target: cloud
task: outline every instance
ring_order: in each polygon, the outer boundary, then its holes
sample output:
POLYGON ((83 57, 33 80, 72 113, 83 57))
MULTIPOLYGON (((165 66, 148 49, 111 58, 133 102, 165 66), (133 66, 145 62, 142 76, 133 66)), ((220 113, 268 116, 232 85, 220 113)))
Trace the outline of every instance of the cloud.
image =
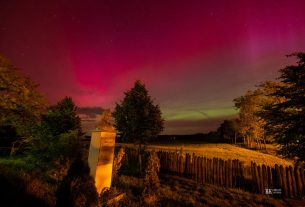
POLYGON ((77 113, 89 118, 95 118, 98 116, 96 115, 101 115, 101 113, 105 110, 101 107, 80 107, 77 109, 77 113))

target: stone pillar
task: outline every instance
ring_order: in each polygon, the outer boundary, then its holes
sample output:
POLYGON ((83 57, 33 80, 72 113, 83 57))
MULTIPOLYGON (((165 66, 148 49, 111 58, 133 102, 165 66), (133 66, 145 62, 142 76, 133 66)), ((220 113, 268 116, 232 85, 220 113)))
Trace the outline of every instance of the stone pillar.
POLYGON ((90 169, 90 173, 92 177, 93 177, 95 181, 95 185, 99 194, 105 188, 110 188, 111 184, 114 153, 115 143, 116 131, 111 123, 110 124, 111 118, 111 114, 110 110, 104 111, 100 124, 97 127, 95 131, 92 131, 91 140, 89 151, 88 161, 90 169))
POLYGON ((88 160, 90 171, 91 176, 95 179, 95 183, 98 193, 101 193, 102 189, 106 187, 108 188, 111 186, 112 170, 114 156, 115 140, 116 132, 94 131, 92 133, 90 146, 88 160))

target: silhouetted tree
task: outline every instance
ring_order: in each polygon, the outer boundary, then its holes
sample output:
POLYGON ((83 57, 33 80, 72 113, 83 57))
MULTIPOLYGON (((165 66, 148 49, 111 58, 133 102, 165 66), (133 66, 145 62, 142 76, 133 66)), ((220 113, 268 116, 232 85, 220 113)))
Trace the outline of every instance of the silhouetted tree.
POLYGON ((77 114, 77 108, 73 101, 71 97, 65 97, 64 99, 60 101, 54 106, 49 107, 47 112, 43 117, 43 121, 46 126, 50 131, 53 136, 58 136, 59 134, 66 133, 71 130, 78 130, 80 134, 81 132, 81 122, 79 117, 77 114))
POLYGON ((295 53, 289 56, 295 56, 298 60, 296 65, 290 65, 280 70, 280 76, 279 78, 283 84, 278 85, 274 87, 274 91, 268 96, 274 97, 274 101, 265 105, 262 112, 260 114, 266 121, 264 127, 267 134, 273 136, 274 140, 280 145, 280 153, 286 157, 292 158, 296 157, 300 160, 305 161, 305 53, 295 53))
POLYGON ((159 105, 154 105, 152 100, 148 93, 145 85, 138 80, 135 83, 133 88, 125 92, 125 96, 123 101, 119 105, 117 102, 113 115, 115 119, 115 126, 118 131, 121 138, 126 141, 130 142, 141 143, 145 143, 148 139, 156 137, 163 129, 163 124, 164 120, 162 119, 160 110, 159 105))
POLYGON ((122 140, 139 144, 140 151, 139 155, 139 159, 140 173, 142 172, 141 153, 141 145, 150 139, 156 138, 159 133, 163 130, 164 121, 161 116, 161 113, 159 105, 154 105, 152 100, 150 96, 148 95, 148 91, 145 86, 141 81, 137 80, 134 85, 134 87, 126 92, 124 99, 120 104, 116 103, 115 111, 114 111, 113 115, 115 119, 115 126, 121 139, 122 140))
POLYGON ((238 135, 239 125, 239 121, 238 119, 234 119, 232 120, 224 120, 224 121, 217 130, 222 138, 223 141, 234 143, 236 144, 236 140, 238 135))

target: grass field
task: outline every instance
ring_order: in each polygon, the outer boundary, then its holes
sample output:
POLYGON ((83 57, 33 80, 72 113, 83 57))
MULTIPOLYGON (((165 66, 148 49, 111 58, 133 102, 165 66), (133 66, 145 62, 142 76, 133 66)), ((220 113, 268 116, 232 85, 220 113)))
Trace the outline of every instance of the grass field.
MULTIPOLYGON (((229 144, 212 144, 209 143, 205 144, 190 144, 178 145, 170 144, 158 145, 160 144, 148 145, 146 149, 151 150, 159 151, 157 150, 170 151, 176 151, 180 152, 182 148, 183 153, 194 153, 197 155, 203 156, 209 158, 215 157, 227 160, 228 159, 238 159, 248 165, 252 162, 251 161, 255 162, 258 164, 263 164, 271 166, 274 166, 275 164, 287 166, 288 165, 292 165, 293 163, 291 160, 283 159, 279 157, 272 154, 267 154, 260 151, 247 149, 233 145, 229 144)), ((122 144, 118 143, 117 146, 138 147, 133 144, 122 144)), ((268 146, 267 149, 274 150, 274 146, 268 146)))

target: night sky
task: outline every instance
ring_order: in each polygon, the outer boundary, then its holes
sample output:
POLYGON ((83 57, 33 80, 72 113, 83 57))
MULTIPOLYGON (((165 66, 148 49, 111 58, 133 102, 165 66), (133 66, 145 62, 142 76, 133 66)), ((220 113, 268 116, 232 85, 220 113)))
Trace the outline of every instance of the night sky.
POLYGON ((157 0, 147 1, 107 0, 103 1, 29 0, 24 1, 0 0, 0 53, 9 59, 24 74, 29 76, 40 85, 40 90, 46 94, 51 104, 66 96, 71 96, 79 107, 87 107, 96 106, 113 109, 116 102, 123 99, 123 92, 132 87, 135 80, 140 79, 145 83, 151 95, 160 106, 166 121, 165 133, 188 133, 205 132, 216 129, 222 120, 236 116, 237 112, 233 107, 232 100, 263 80, 272 80, 277 77, 279 69, 295 61, 284 56, 296 51, 305 51, 305 1, 283 1, 277 0, 249 1, 245 0, 237 1, 199 1, 157 0))

